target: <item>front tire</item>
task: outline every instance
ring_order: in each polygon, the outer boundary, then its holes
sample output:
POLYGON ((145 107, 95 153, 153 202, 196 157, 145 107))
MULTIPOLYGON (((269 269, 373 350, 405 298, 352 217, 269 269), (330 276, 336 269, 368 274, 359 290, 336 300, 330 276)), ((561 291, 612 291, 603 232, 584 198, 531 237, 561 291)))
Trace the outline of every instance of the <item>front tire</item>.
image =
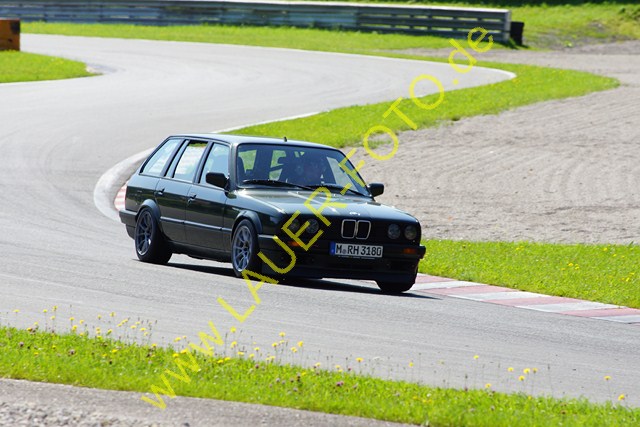
POLYGON ((409 290, 410 290, 414 283, 395 283, 391 282, 377 281, 377 284, 383 293, 388 294, 400 294, 409 290))
POLYGON ((251 221, 244 219, 238 225, 233 235, 231 249, 231 260, 234 273, 237 277, 242 277, 243 270, 261 273, 262 263, 258 256, 259 249, 258 245, 257 236, 254 225, 251 221))
POLYGON ((172 256, 172 252, 160 230, 157 221, 149 209, 144 209, 139 214, 136 223, 134 238, 136 254, 139 260, 149 263, 160 264, 166 264, 172 256))

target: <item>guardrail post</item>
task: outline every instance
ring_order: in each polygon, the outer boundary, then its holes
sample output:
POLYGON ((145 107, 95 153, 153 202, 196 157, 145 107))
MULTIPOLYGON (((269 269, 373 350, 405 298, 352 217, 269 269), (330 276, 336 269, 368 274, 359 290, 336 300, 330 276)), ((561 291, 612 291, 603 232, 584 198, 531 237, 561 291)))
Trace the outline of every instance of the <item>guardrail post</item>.
POLYGON ((522 46, 523 44, 523 35, 524 27, 525 23, 520 21, 512 21, 511 23, 510 34, 511 37, 517 45, 522 46))
POLYGON ((13 50, 20 51, 20 19, 8 19, 0 18, 0 50, 13 50))

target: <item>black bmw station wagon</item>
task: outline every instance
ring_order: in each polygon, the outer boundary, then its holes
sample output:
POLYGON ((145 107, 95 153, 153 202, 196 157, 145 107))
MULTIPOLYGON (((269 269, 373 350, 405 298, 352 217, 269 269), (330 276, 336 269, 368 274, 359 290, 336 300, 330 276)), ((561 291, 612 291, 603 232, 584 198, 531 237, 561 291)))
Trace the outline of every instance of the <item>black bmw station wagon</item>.
POLYGON ((175 252, 197 258, 230 262, 237 277, 259 274, 272 278, 346 278, 376 281, 381 290, 388 293, 399 293, 409 290, 415 282, 419 260, 425 255, 425 247, 420 244, 421 228, 417 220, 405 212, 376 202, 374 198, 384 192, 384 184, 372 183, 367 185, 347 157, 339 150, 319 144, 270 138, 212 134, 171 135, 147 158, 128 182, 124 209, 120 211, 120 217, 134 241, 137 257, 144 262, 165 264, 175 252))

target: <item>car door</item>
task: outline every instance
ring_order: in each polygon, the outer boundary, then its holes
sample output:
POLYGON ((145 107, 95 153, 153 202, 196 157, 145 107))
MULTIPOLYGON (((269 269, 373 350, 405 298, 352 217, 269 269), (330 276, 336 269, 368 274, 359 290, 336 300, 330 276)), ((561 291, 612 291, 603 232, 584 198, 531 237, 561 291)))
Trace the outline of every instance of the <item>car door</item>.
POLYGON ((191 140, 186 142, 172 163, 165 177, 158 181, 154 194, 156 202, 160 208, 161 216, 160 220, 164 233, 170 240, 180 243, 186 242, 185 224, 185 213, 189 191, 191 187, 203 155, 207 146, 207 142, 191 140))
POLYGON ((224 212, 227 201, 227 194, 225 190, 206 183, 206 173, 211 172, 222 173, 229 177, 229 157, 230 149, 228 145, 216 142, 211 148, 204 163, 200 175, 188 192, 185 226, 187 240, 189 244, 215 251, 220 251, 224 250, 222 241, 223 233, 224 212))

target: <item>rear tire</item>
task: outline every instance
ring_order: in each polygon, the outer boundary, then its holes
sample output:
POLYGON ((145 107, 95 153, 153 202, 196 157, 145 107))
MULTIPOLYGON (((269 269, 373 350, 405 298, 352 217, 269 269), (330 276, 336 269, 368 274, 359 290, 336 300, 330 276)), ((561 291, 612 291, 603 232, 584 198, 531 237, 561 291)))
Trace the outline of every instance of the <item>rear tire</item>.
POLYGON ((139 213, 137 218, 134 236, 135 248, 138 259, 144 262, 158 264, 166 264, 172 256, 172 252, 163 235, 159 228, 157 221, 149 209, 144 209, 139 213))
POLYGON ((258 256, 259 249, 258 245, 257 236, 254 225, 251 221, 244 219, 239 223, 234 232, 231 247, 231 260, 234 273, 237 277, 242 277, 242 272, 246 270, 261 274, 262 267, 262 263, 258 256))
POLYGON ((400 294, 409 290, 410 290, 414 283, 397 283, 381 281, 377 281, 377 284, 383 293, 388 294, 400 294))

